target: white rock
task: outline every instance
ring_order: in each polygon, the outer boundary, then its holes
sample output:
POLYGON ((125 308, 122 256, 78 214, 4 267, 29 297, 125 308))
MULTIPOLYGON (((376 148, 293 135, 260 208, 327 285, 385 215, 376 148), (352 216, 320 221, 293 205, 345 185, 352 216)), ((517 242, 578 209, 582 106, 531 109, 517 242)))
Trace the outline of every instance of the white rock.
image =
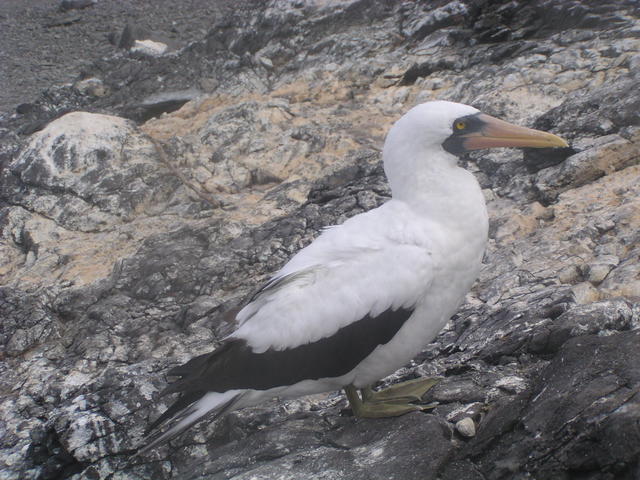
POLYGON ((150 40, 136 40, 131 48, 131 52, 142 55, 157 57, 162 56, 168 50, 168 46, 163 43, 150 40))
POLYGON ((272 61, 267 57, 262 56, 258 56, 260 57, 257 57, 258 62, 264 66, 264 67, 269 69, 273 69, 274 66, 272 61))
POLYGON ((499 388, 508 392, 513 393, 519 393, 525 390, 527 386, 526 381, 522 378, 515 375, 508 375, 500 378, 496 381, 494 385, 499 388))
POLYGON ((455 427, 459 434, 465 438, 469 438, 474 437, 476 433, 476 429, 474 421, 470 417, 466 417, 456 422, 455 427))
POLYGON ((97 97, 101 97, 105 96, 108 92, 107 88, 104 84, 101 79, 95 77, 91 77, 79 81, 74 84, 75 89, 82 94, 97 97))

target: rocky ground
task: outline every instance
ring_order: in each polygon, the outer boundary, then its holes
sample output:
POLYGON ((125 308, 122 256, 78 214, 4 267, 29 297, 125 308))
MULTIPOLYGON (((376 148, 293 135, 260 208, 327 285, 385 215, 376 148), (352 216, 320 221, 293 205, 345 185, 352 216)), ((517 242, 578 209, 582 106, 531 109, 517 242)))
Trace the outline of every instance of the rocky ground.
MULTIPOLYGON (((54 11, 44 3, 29 2, 24 24, 9 31, 15 48, 2 47, 2 68, 10 69, 0 125, 0 479, 193 479, 634 479, 640 478, 640 144, 640 9, 635 1, 518 1, 390 2, 371 0, 246 3, 238 11, 223 3, 195 2, 178 12, 168 3, 98 1, 54 11), (506 120, 552 131, 568 139, 573 147, 560 152, 498 151, 462 159, 482 182, 492 219, 489 246, 480 279, 449 326, 414 362, 383 382, 432 374, 443 378, 425 400, 439 403, 433 412, 383 420, 354 420, 340 392, 250 408, 201 425, 151 454, 132 458, 147 425, 170 401, 157 397, 170 367, 211 349, 231 328, 224 316, 322 228, 380 204, 389 196, 378 155, 387 127, 413 104, 436 98, 469 103, 506 120), (76 58, 35 82, 17 83, 19 62, 10 67, 3 59, 46 55, 29 47, 29 38, 54 32, 69 51, 94 42, 93 56, 76 58), (165 42, 169 50, 156 56, 134 40, 165 42)), ((12 24, 15 2, 5 2, 0 10, 1 22, 12 24)))
POLYGON ((105 0, 4 0, 0 4, 0 85, 0 112, 11 112, 18 105, 31 102, 44 90, 55 85, 74 81, 82 71, 98 59, 113 55, 120 43, 122 33, 128 24, 152 36, 157 40, 165 42, 174 51, 204 37, 212 24, 224 17, 229 10, 251 8, 253 1, 231 2, 224 0, 182 0, 178 9, 175 3, 167 0, 139 0, 133 1, 105 0))

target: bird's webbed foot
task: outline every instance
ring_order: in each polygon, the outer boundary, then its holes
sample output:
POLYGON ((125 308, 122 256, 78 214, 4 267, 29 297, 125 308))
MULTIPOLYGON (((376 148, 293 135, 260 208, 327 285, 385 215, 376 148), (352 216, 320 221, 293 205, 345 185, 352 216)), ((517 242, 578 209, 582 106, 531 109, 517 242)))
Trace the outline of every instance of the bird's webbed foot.
POLYGON ((423 411, 433 409, 436 404, 421 404, 412 402, 420 402, 424 394, 440 380, 433 378, 420 378, 393 385, 380 391, 374 391, 369 387, 360 390, 362 398, 358 395, 357 389, 351 385, 345 387, 345 392, 355 416, 369 418, 378 418, 399 416, 414 411, 423 411))

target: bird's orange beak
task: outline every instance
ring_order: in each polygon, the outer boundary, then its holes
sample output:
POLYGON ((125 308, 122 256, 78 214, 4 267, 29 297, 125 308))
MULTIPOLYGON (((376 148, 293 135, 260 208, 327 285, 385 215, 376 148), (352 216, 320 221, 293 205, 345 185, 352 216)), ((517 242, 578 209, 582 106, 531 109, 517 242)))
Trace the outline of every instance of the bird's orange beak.
POLYGON ((506 122, 485 114, 479 114, 478 117, 482 124, 480 129, 468 134, 460 135, 463 139, 463 145, 466 150, 473 150, 500 147, 530 147, 537 148, 560 147, 569 147, 568 143, 561 138, 550 133, 518 126, 506 122))

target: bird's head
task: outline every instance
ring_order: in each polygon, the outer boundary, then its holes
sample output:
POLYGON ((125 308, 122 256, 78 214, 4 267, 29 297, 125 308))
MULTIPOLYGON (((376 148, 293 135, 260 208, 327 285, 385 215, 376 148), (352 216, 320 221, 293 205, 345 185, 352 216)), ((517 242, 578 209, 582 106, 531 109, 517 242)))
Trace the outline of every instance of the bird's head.
POLYGON ((404 189, 414 185, 417 189, 421 176, 455 166, 458 156, 468 151, 481 149, 501 147, 568 147, 567 142, 553 134, 514 125, 482 113, 477 109, 467 105, 445 101, 432 101, 414 107, 398 120, 390 130, 385 142, 383 154, 386 174, 394 190, 404 189))
POLYGON ((456 156, 472 150, 501 147, 531 147, 535 148, 558 147, 568 147, 567 142, 555 135, 549 133, 514 125, 482 113, 477 109, 467 105, 445 101, 433 101, 418 105, 405 114, 391 129, 387 141, 413 144, 417 148, 433 151, 443 150, 456 156))

